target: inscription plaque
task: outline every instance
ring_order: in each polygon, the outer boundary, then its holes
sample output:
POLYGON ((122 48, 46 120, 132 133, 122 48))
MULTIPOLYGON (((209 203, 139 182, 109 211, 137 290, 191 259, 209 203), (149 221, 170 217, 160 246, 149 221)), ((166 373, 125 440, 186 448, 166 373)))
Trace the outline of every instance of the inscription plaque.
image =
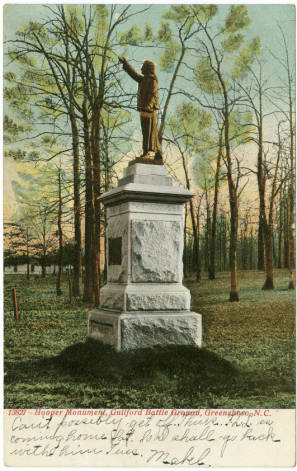
POLYGON ((122 238, 120 237, 118 238, 109 238, 108 241, 109 252, 108 255, 108 261, 109 265, 121 265, 122 263, 122 238))
POLYGON ((96 334, 97 339, 102 341, 111 345, 113 345, 115 340, 114 335, 114 325, 106 322, 91 321, 90 324, 90 332, 96 334))

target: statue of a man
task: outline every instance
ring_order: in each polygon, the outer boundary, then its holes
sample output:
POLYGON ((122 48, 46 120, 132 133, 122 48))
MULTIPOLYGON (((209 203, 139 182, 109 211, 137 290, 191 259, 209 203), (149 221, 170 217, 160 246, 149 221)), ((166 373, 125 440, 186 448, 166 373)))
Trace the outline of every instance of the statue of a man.
POLYGON ((143 139, 143 153, 142 157, 149 158, 150 156, 149 152, 155 152, 155 159, 162 159, 162 156, 158 134, 157 110, 159 109, 158 94, 158 81, 156 73, 156 67, 154 62, 150 60, 145 60, 141 69, 142 74, 137 73, 123 56, 119 59, 123 66, 124 70, 138 83, 137 109, 140 113, 140 117, 143 139))

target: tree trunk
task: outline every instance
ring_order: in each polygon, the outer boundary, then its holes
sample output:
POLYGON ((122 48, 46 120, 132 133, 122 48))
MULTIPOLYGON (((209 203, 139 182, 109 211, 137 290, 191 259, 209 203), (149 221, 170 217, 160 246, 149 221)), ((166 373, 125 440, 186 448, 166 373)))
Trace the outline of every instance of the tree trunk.
MULTIPOLYGON (((104 185, 105 192, 109 191, 111 186, 111 174, 110 170, 109 147, 109 142, 108 133, 102 119, 101 123, 104 137, 104 176, 105 180, 104 185)), ((107 218, 107 212, 105 206, 104 209, 104 246, 104 262, 103 279, 105 283, 107 279, 107 242, 106 238, 107 218)))
POLYGON ((63 295, 62 294, 61 285, 62 281, 63 261, 63 241, 62 218, 62 210, 63 206, 62 201, 61 175, 61 170, 59 167, 58 172, 58 219, 57 223, 58 229, 59 244, 58 265, 58 270, 56 286, 56 292, 57 296, 63 295))
POLYGON ((197 210, 197 218, 196 216, 197 224, 197 260, 196 279, 197 281, 201 281, 201 263, 200 244, 200 207, 202 199, 201 197, 197 210))
POLYGON ((217 222, 218 199, 219 197, 219 181, 221 165, 222 155, 222 148, 223 144, 222 140, 223 127, 220 132, 219 141, 219 146, 217 159, 216 166, 215 180, 214 195, 213 209, 212 218, 211 228, 210 249, 210 254, 209 275, 209 279, 214 281, 215 277, 215 271, 216 249, 217 222))
MULTIPOLYGON (((289 289, 295 289, 296 284, 295 269, 295 246, 294 227, 293 229, 294 221, 294 195, 290 195, 289 212, 288 242, 289 256, 289 266, 290 276, 291 278, 289 284, 289 289)), ((292 190, 291 188, 290 192, 294 192, 293 188, 292 190)))
POLYGON ((264 270, 264 251, 265 237, 266 216, 265 199, 266 183, 263 168, 263 122, 262 99, 262 93, 260 89, 259 94, 259 107, 258 130, 258 145, 257 168, 258 191, 259 193, 259 221, 258 244, 258 270, 264 270))
POLYGON ((107 220, 107 212, 105 206, 104 209, 104 267, 103 276, 104 284, 107 280, 107 262, 108 264, 107 257, 107 240, 106 236, 107 220))
POLYGON ((164 132, 166 120, 167 112, 170 101, 172 95, 175 82, 180 68, 186 51, 186 49, 183 44, 180 51, 180 56, 178 60, 177 64, 173 73, 168 92, 164 106, 159 128, 158 136, 160 144, 162 145, 163 134, 164 132))
POLYGON ((284 220, 283 224, 284 232, 284 257, 283 255, 284 263, 284 268, 290 269, 289 268, 289 236, 288 225, 289 217, 288 213, 289 209, 288 203, 287 192, 285 192, 283 201, 284 207, 284 220))
POLYGON ((223 259, 223 271, 226 271, 227 269, 227 228, 226 219, 224 215, 223 217, 223 239, 222 243, 223 259))
POLYGON ((248 222, 248 216, 246 216, 246 218, 244 222, 244 225, 242 233, 242 269, 247 271, 248 267, 248 222))
POLYGON ((237 248, 238 226, 238 201, 237 190, 233 178, 232 173, 231 154, 229 140, 229 115, 228 104, 225 111, 225 139, 226 151, 227 167, 227 171, 229 194, 230 213, 231 217, 230 220, 230 260, 231 282, 231 286, 229 300, 232 302, 239 301, 238 286, 237 261, 237 248))
POLYGON ((223 269, 223 257, 222 259, 223 251, 223 239, 222 234, 223 236, 222 225, 222 219, 220 216, 219 221, 219 226, 218 224, 219 232, 219 251, 218 255, 219 265, 219 271, 222 271, 223 269))
POLYGON ((283 252, 283 226, 283 216, 282 199, 280 196, 279 203, 278 222, 278 265, 277 263, 278 268, 282 268, 283 264, 283 256, 282 258, 283 252))
POLYGON ((85 163, 85 269, 84 292, 84 303, 89 306, 93 305, 94 299, 94 281, 93 258, 93 243, 94 211, 93 179, 93 169, 89 135, 89 129, 87 112, 85 104, 83 106, 83 125, 84 141, 85 163))
POLYGON ((274 209, 274 205, 276 194, 276 186, 278 175, 279 164, 281 155, 281 148, 280 129, 278 129, 278 134, 279 142, 277 158, 271 189, 271 194, 269 203, 269 207, 268 222, 265 218, 265 251, 266 279, 262 289, 265 290, 274 290, 273 273, 273 229, 274 209))
POLYGON ((251 271, 254 267, 254 240, 253 227, 251 227, 249 237, 249 268, 251 271))
POLYGON ((210 261, 210 244, 211 226, 210 207, 207 189, 205 193, 206 201, 206 216, 205 245, 205 271, 209 273, 210 261))
POLYGON ((294 114, 294 86, 293 82, 294 74, 294 69, 290 67, 288 48, 285 41, 285 46, 287 70, 288 81, 289 109, 290 140, 290 169, 289 192, 289 209, 288 226, 289 258, 289 264, 290 276, 289 289, 295 289, 296 283, 295 260, 295 241, 294 226, 295 216, 294 218, 295 210, 295 176, 294 139, 295 135, 294 114))
POLYGON ((230 241, 230 259, 231 281, 231 287, 229 300, 232 302, 235 301, 239 301, 238 289, 237 284, 238 283, 237 278, 237 242, 238 220, 238 206, 237 195, 235 194, 235 190, 233 190, 230 199, 231 222, 230 241))
POLYGON ((43 222, 42 233, 42 278, 45 278, 46 274, 46 251, 47 253, 46 244, 46 218, 43 222))
POLYGON ((266 279, 264 284, 262 288, 264 290, 273 290, 274 288, 273 275, 273 231, 271 225, 269 224, 266 231, 265 237, 265 241, 266 263, 266 279))
POLYGON ((93 275, 94 297, 95 305, 99 307, 100 299, 100 253, 101 249, 100 245, 101 231, 101 207, 99 198, 101 193, 100 189, 101 179, 100 152, 100 125, 99 127, 100 110, 97 109, 93 111, 92 128, 92 149, 94 178, 93 182, 94 202, 94 232, 93 255, 93 275))
MULTIPOLYGON (((294 147, 294 109, 292 93, 292 85, 291 78, 289 70, 289 62, 288 64, 289 94, 289 113, 290 135, 290 169, 289 192, 289 213, 288 224, 289 266, 290 276, 289 289, 295 289, 296 284, 295 261, 295 244, 294 223, 295 219, 294 215, 295 211, 295 170, 294 147)), ((287 60, 288 62, 288 53, 287 55, 287 60)))
POLYGON ((187 241, 186 243, 187 235, 187 218, 188 208, 186 203, 185 208, 184 227, 184 241, 183 260, 183 269, 184 277, 185 279, 188 275, 187 258, 187 241))
POLYGON ((265 240, 264 235, 263 218, 262 214, 259 214, 258 236, 258 261, 257 266, 258 270, 264 270, 265 268, 265 261, 264 250, 265 240))
POLYGON ((277 234, 275 230, 273 230, 273 266, 276 267, 277 265, 277 244, 276 240, 277 234))
POLYGON ((29 236, 28 227, 26 230, 26 277, 29 281, 30 275, 30 265, 29 248, 29 236))
MULTIPOLYGON (((190 213, 192 225, 193 241, 193 262, 194 260, 193 266, 194 270, 197 270, 198 258, 198 245, 197 228, 195 219, 195 215, 193 201, 191 198, 189 202, 190 206, 190 213)), ((191 189, 190 180, 188 172, 186 158, 184 154, 181 149, 179 149, 181 154, 182 158, 183 167, 185 176, 186 184, 187 189, 190 190, 191 189)))
POLYGON ((229 132, 229 123, 230 115, 228 95, 225 81, 221 69, 221 61, 218 55, 212 39, 207 31, 205 31, 209 40, 210 40, 215 58, 217 67, 216 73, 223 92, 224 104, 224 141, 226 154, 227 174, 229 194, 230 214, 231 217, 230 222, 230 258, 231 284, 230 295, 229 299, 231 302, 235 301, 239 301, 237 267, 237 248, 238 226, 238 199, 237 188, 233 179, 231 154, 229 132))
POLYGON ((79 134, 76 119, 73 110, 70 114, 72 133, 73 162, 73 171, 74 193, 74 236, 75 240, 74 249, 73 274, 73 295, 76 297, 81 295, 82 291, 82 246, 81 223, 81 209, 80 186, 80 171, 79 148, 79 134))
POLYGON ((193 262, 192 266, 192 270, 196 272, 197 271, 198 259, 198 243, 197 228, 193 203, 192 198, 190 201, 190 212, 192 225, 193 239, 193 258, 192 262, 193 262))

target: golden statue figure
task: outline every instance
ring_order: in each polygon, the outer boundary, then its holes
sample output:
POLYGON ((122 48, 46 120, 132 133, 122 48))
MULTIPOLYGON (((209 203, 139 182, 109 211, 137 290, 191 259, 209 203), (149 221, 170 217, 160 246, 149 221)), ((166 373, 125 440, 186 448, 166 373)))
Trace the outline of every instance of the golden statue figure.
POLYGON ((157 110, 159 109, 158 90, 158 81, 156 73, 156 67, 154 62, 150 60, 145 60, 141 69, 141 74, 137 73, 124 57, 118 59, 123 64, 123 68, 134 80, 138 82, 137 109, 140 113, 140 117, 143 140, 143 158, 150 158, 150 152, 155 152, 155 159, 162 159, 162 156, 158 134, 157 110))

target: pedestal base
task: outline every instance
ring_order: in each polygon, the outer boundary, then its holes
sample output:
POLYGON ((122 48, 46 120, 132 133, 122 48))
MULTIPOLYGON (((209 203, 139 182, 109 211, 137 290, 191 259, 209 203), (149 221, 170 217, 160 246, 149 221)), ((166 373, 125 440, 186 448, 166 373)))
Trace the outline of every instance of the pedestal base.
POLYGON ((191 299, 189 290, 179 283, 133 283, 127 284, 107 283, 102 289, 100 295, 100 309, 106 310, 135 312, 142 311, 162 311, 166 312, 177 311, 184 311, 189 312, 191 299))
POLYGON ((193 312, 184 312, 180 311, 170 312, 163 312, 159 311, 153 312, 146 311, 129 313, 125 313, 110 311, 102 309, 96 309, 89 314, 89 330, 88 337, 101 341, 106 344, 112 345, 118 350, 123 350, 152 347, 156 345, 194 345, 201 346, 202 342, 202 320, 201 315, 193 312))

